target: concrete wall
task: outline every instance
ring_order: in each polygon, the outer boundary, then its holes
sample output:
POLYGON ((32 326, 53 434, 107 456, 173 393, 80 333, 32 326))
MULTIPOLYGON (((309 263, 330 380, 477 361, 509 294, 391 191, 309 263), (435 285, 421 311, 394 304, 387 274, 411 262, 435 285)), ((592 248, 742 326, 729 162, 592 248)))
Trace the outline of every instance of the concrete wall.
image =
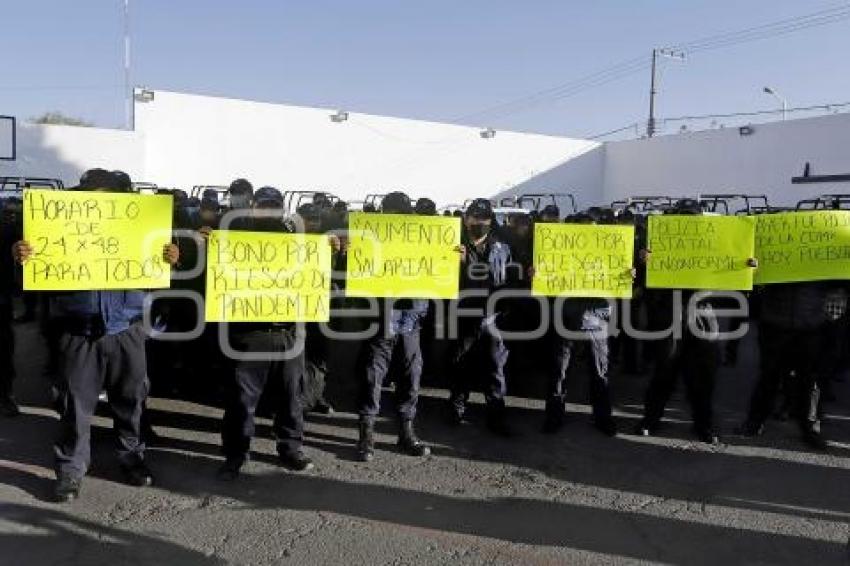
MULTIPOLYGON (((496 198, 521 195, 525 193, 569 193, 573 195, 579 209, 599 204, 602 193, 605 162, 605 145, 593 142, 586 142, 564 158, 561 163, 527 180, 512 188, 497 194, 496 198)), ((557 204, 565 215, 571 211, 569 199, 557 198, 557 204)))
POLYGON ((144 164, 145 146, 143 136, 135 132, 119 130, 66 126, 25 124, 19 121, 17 133, 17 161, 0 161, 0 176, 25 176, 59 178, 68 186, 76 185, 82 172, 90 168, 99 167, 124 170, 134 178, 144 176, 144 164))
POLYGON ((801 199, 827 193, 850 192, 850 183, 792 185, 791 177, 802 175, 805 162, 811 162, 811 174, 833 174, 850 173, 850 113, 822 117, 754 125, 752 135, 741 136, 737 128, 664 136, 651 139, 606 143, 603 198, 607 202, 630 195, 642 194, 681 195, 716 192, 766 193, 772 205, 794 204, 801 199))
MULTIPOLYGON (((154 101, 136 104, 136 129, 147 137, 146 167, 147 180, 163 185, 184 187, 199 184, 225 184, 238 177, 247 177, 257 186, 268 184, 287 189, 328 190, 350 200, 363 199, 366 194, 401 189, 414 196, 428 196, 440 204, 461 203, 467 198, 491 195, 525 183, 563 164, 567 156, 578 155, 598 144, 574 139, 500 131, 492 139, 482 139, 477 128, 351 113, 347 122, 335 123, 329 118, 336 110, 298 107, 155 91, 154 101)), ((602 178, 582 179, 582 183, 600 188, 602 178)))
POLYGON ((773 204, 792 204, 803 198, 831 192, 850 192, 850 183, 823 185, 791 185, 791 177, 800 175, 807 160, 814 174, 850 173, 850 114, 754 125, 752 135, 743 136, 734 128, 604 144, 582 140, 500 131, 491 139, 482 139, 475 128, 352 113, 342 124, 330 121, 331 110, 288 106, 156 91, 153 102, 136 104, 136 132, 106 129, 18 124, 18 161, 0 161, 0 175, 56 176, 73 186, 84 169, 97 166, 124 169, 136 180, 186 188, 199 184, 225 184, 242 175, 259 185, 270 184, 286 189, 329 190, 349 200, 361 200, 368 193, 402 189, 414 196, 428 196, 443 205, 478 196, 504 196, 526 192, 572 192, 582 208, 630 195, 645 194, 693 195, 710 192, 767 193, 773 204))

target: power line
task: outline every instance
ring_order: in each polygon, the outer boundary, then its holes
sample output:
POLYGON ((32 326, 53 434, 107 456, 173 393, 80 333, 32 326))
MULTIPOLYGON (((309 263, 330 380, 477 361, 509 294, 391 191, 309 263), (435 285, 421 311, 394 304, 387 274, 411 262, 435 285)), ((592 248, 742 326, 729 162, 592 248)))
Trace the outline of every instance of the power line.
MULTIPOLYGON (((650 67, 650 63, 642 57, 636 57, 622 62, 582 78, 555 86, 460 117, 451 121, 460 122, 484 119, 494 120, 526 111, 536 107, 550 104, 642 71, 650 67)), ((761 40, 850 19, 850 3, 845 2, 838 6, 791 18, 776 21, 740 30, 713 35, 675 46, 676 49, 690 54, 705 51, 713 50, 749 42, 761 40)))
MULTIPOLYGON (((664 122, 676 122, 706 120, 707 119, 749 117, 778 114, 783 110, 769 110, 715 114, 681 116, 664 118, 660 118, 659 121, 664 122)), ((802 112, 820 110, 828 110, 850 107, 850 101, 847 102, 831 103, 800 107, 788 108, 786 112, 802 112)), ((640 126, 641 122, 634 122, 619 128, 611 130, 598 134, 584 136, 580 136, 581 139, 592 140, 599 139, 640 126)))
MULTIPOLYGON (((747 117, 780 113, 784 110, 775 110, 769 110, 731 113, 672 117, 662 119, 663 122, 674 122, 694 120, 700 120, 716 118, 724 118, 747 117)), ((786 112, 798 112, 818 110, 830 110, 836 108, 841 108, 850 106, 850 102, 844 102, 801 107, 788 108, 786 112)))
POLYGON ((507 110, 509 111, 516 108, 521 108, 525 105, 532 104, 546 97, 563 93, 587 83, 592 83, 604 78, 634 69, 635 65, 645 66, 646 64, 643 57, 638 57, 618 63, 612 66, 590 74, 574 81, 567 82, 556 86, 532 93, 514 100, 501 103, 477 112, 456 118, 453 122, 461 122, 486 116, 507 110))
POLYGON ((589 136, 582 136, 582 139, 593 140, 602 138, 634 128, 640 127, 640 122, 634 122, 622 127, 602 133, 589 136))

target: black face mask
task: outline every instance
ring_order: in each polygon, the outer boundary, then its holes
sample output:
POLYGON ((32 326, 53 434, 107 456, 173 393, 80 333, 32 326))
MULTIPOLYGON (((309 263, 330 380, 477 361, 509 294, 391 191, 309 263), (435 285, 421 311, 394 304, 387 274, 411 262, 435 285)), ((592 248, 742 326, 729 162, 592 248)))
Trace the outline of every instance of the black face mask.
POLYGON ((254 227, 260 231, 281 231, 284 227, 283 221, 277 218, 268 217, 253 218, 254 227))
POLYGON ((490 230, 490 226, 485 224, 473 224, 468 227, 468 231, 472 239, 478 240, 489 234, 490 230))
POLYGON ((232 195, 230 201, 230 207, 233 209, 242 209, 249 208, 251 204, 251 200, 250 197, 242 195, 232 195))

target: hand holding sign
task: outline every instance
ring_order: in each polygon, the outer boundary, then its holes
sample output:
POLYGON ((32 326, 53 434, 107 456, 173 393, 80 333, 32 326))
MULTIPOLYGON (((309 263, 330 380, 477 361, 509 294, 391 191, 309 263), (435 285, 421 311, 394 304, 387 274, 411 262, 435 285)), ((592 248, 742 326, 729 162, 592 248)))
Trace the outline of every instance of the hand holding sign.
POLYGON ((24 240, 22 240, 15 243, 12 248, 12 254, 15 261, 19 264, 23 265, 32 255, 32 248, 28 242, 24 240))

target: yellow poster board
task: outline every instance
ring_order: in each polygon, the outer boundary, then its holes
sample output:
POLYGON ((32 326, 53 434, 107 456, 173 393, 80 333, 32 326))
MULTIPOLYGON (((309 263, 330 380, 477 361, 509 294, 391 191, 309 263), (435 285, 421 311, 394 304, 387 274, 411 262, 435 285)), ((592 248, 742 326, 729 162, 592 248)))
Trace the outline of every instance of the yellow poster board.
POLYGON ((460 258, 456 250, 460 243, 460 219, 437 216, 426 216, 399 214, 353 213, 349 216, 349 235, 350 243, 348 252, 346 294, 355 297, 431 298, 446 299, 458 298, 460 258))
POLYGON ((752 290, 754 270, 746 264, 754 255, 755 222, 752 218, 738 216, 666 215, 649 216, 648 237, 648 248, 651 254, 647 268, 647 287, 652 288, 718 290, 752 290))
POLYGON ((30 291, 111 290, 168 288, 170 284, 170 267, 163 259, 163 247, 171 242, 172 200, 171 195, 145 195, 89 191, 66 191, 26 189, 23 195, 23 236, 33 249, 33 254, 23 267, 23 289, 30 291))
POLYGON ((208 238, 205 319, 209 322, 325 322, 329 320, 332 252, 327 236, 265 232, 227 231, 213 231, 208 238))
POLYGON ((634 226, 585 225, 571 224, 537 223, 534 228, 534 240, 532 293, 537 296, 557 296, 599 298, 632 298, 632 273, 634 246, 634 226))
POLYGON ((839 210, 768 214, 756 216, 756 256, 759 262, 755 277, 755 284, 785 283, 836 279, 841 280, 850 279, 850 211, 839 210))

